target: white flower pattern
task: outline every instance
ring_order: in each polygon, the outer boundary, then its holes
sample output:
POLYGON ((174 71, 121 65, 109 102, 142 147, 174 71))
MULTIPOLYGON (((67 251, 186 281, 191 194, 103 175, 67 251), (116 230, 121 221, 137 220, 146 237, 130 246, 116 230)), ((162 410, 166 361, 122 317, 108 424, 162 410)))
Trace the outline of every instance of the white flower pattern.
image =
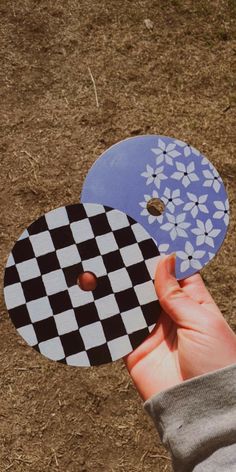
POLYGON ((176 162, 176 165, 177 171, 170 176, 174 179, 178 180, 182 180, 182 183, 185 188, 189 186, 191 182, 194 182, 199 180, 199 178, 195 172, 194 173, 195 167, 193 160, 192 162, 185 166, 182 162, 176 162))
POLYGON ((199 271, 202 267, 202 265, 199 261, 199 259, 202 259, 205 254, 205 251, 199 250, 194 250, 194 248, 191 243, 188 240, 185 245, 185 252, 183 251, 177 251, 176 254, 182 261, 180 267, 180 271, 182 272, 186 272, 191 267, 199 271))
POLYGON ((214 201, 214 204, 217 210, 213 215, 213 218, 216 219, 223 219, 224 222, 227 227, 229 223, 229 202, 227 198, 224 204, 222 201, 214 201))
POLYGON ((190 223, 185 222, 185 218, 186 214, 184 213, 175 216, 171 214, 167 213, 166 216, 168 220, 168 222, 161 226, 162 230, 170 232, 170 236, 173 242, 178 236, 181 237, 187 237, 188 235, 186 231, 184 230, 187 229, 190 225, 190 223))
POLYGON ((141 176, 145 177, 147 179, 146 181, 146 185, 151 185, 149 184, 154 183, 157 188, 159 189, 161 184, 161 181, 167 179, 167 176, 163 173, 164 167, 163 165, 155 170, 150 166, 148 164, 146 167, 146 171, 141 174, 141 176))
POLYGON ((152 136, 152 141, 148 151, 148 158, 141 175, 146 179, 143 184, 142 199, 139 204, 139 212, 144 218, 144 225, 148 223, 151 235, 158 245, 159 252, 163 254, 175 252, 177 256, 176 274, 179 278, 182 274, 191 275, 194 271, 199 270, 213 257, 223 241, 229 221, 229 204, 221 177, 211 162, 194 147, 180 140, 160 136, 154 141, 152 136), (147 202, 153 198, 159 198, 166 206, 161 216, 151 215, 147 208, 147 202), (145 191, 145 186, 149 186, 150 191, 145 191))
POLYGON ((189 157, 191 154, 191 153, 197 156, 200 156, 200 152, 192 146, 180 140, 175 139, 174 142, 183 149, 183 152, 185 157, 189 157))
POLYGON ((161 164, 164 160, 168 165, 173 165, 173 158, 180 156, 180 152, 179 152, 175 149, 176 145, 173 143, 165 144, 163 140, 159 138, 158 141, 158 147, 150 150, 157 156, 156 159, 156 165, 157 165, 161 164))
POLYGON ((204 187, 211 187, 216 191, 214 192, 218 193, 221 187, 222 180, 217 170, 213 168, 212 167, 211 171, 207 169, 205 170, 203 170, 203 174, 206 179, 203 184, 204 187))
POLYGON ((200 220, 196 219, 197 226, 198 227, 191 230, 196 236, 197 234, 196 245, 199 246, 203 244, 206 244, 214 248, 214 239, 218 236, 221 231, 220 229, 214 229, 212 223, 210 219, 208 219, 205 223, 200 220))
POLYGON ((203 212, 204 213, 209 213, 209 212, 205 204, 204 204, 206 201, 208 197, 208 195, 206 194, 198 197, 195 195, 189 192, 187 192, 187 195, 190 201, 191 202, 186 203, 184 207, 183 208, 184 211, 191 211, 191 213, 194 219, 197 216, 199 211, 203 212))
POLYGON ((171 191, 171 189, 167 187, 166 187, 162 197, 162 199, 165 204, 167 209, 172 213, 174 213, 175 209, 175 206, 178 206, 184 203, 182 199, 180 197, 180 190, 178 189, 171 191))

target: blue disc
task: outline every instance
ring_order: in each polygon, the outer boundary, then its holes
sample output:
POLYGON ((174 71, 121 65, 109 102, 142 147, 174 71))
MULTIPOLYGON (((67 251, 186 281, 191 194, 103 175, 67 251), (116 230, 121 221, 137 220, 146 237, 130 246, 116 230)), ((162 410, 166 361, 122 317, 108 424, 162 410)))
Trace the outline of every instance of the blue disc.
POLYGON ((196 149, 180 140, 163 136, 148 135, 127 139, 118 143, 103 153, 90 169, 84 183, 81 198, 82 203, 94 202, 110 206, 124 212, 133 218, 145 228, 156 242, 161 255, 176 252, 176 274, 179 279, 187 277, 198 271, 212 259, 219 249, 226 235, 229 218, 229 204, 226 191, 221 177, 209 160, 196 149), (147 202, 157 203, 159 199, 165 206, 162 214, 154 215, 149 212, 147 202))

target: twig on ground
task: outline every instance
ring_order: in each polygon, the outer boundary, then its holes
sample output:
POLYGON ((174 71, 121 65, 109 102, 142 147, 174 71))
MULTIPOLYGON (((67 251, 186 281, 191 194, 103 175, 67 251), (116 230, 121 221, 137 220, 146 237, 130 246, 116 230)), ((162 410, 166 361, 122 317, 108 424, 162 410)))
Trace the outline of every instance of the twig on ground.
POLYGON ((97 92, 96 84, 92 73, 90 67, 88 67, 88 70, 93 84, 95 95, 96 102, 97 108, 99 108, 99 104, 97 92))

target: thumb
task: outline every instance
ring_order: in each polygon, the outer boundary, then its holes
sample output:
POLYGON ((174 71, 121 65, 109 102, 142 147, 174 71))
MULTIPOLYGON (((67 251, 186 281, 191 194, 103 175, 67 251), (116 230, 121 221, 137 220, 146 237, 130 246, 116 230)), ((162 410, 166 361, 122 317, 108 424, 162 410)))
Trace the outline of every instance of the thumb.
POLYGON ((161 258, 156 271, 155 282, 155 287, 159 301, 163 309, 179 327, 190 329, 196 329, 198 330, 209 325, 209 317, 212 318, 211 313, 209 312, 197 302, 190 297, 189 296, 180 285, 175 276, 175 266, 176 258, 175 254, 171 254, 171 255, 161 258))

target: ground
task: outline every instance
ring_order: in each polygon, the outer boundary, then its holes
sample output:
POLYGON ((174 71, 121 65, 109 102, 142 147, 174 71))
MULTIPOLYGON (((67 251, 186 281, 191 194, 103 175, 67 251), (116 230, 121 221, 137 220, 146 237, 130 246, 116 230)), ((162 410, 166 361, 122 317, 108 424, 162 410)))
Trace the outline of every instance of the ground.
MULTIPOLYGON (((209 158, 221 173, 229 194, 231 210, 231 222, 227 238, 217 257, 202 272, 205 281, 231 326, 236 329, 235 311, 236 307, 235 281, 236 267, 235 239, 236 229, 236 166, 233 152, 236 96, 234 63, 236 48, 235 25, 236 9, 234 0, 89 0, 66 0, 62 2, 49 0, 1 0, 0 7, 1 46, 1 117, 0 138, 1 190, 0 197, 1 217, 0 226, 1 281, 6 260, 14 242, 25 228, 42 214, 58 206, 78 202, 84 178, 91 165, 100 154, 112 144, 126 137, 150 133, 173 136, 191 143, 209 158), (96 99, 92 77, 98 94, 96 99)), ((1 355, 0 378, 0 471, 33 472, 103 472, 171 472, 171 462, 143 408, 122 361, 89 370, 71 368, 48 361, 26 345, 17 334, 9 319, 2 298, 0 311, 1 355)))

